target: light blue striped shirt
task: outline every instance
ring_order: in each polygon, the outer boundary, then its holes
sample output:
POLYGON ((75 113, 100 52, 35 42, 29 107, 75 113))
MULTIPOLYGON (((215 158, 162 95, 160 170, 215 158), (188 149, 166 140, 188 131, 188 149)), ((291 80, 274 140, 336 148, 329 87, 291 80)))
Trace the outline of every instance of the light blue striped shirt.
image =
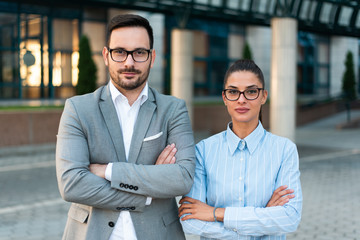
POLYGON ((297 149, 294 143, 287 139, 267 132, 259 121, 258 127, 248 136, 242 140, 232 132, 230 123, 227 130, 203 140, 196 145, 196 156, 197 160, 194 184, 188 196, 206 203, 211 206, 225 208, 224 222, 209 222, 193 219, 181 221, 184 231, 188 234, 200 235, 202 239, 245 239, 250 240, 267 239, 287 239, 285 234, 296 230, 301 219, 302 201, 302 194, 300 181, 299 162, 297 149), (275 190, 283 184, 294 190, 295 197, 283 206, 265 208, 275 190))

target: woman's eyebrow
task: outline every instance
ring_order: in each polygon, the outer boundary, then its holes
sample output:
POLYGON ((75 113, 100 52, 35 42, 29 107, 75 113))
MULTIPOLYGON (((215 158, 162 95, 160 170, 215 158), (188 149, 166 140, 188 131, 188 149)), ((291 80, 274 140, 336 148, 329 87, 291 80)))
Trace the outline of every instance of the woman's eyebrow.
POLYGON ((258 86, 256 85, 251 85, 246 87, 247 89, 250 88, 258 88, 258 86))

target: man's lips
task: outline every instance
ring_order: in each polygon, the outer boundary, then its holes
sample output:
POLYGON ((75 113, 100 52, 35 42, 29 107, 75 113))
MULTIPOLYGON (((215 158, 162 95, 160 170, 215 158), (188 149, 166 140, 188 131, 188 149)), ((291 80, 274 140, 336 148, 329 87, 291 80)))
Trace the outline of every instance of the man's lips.
POLYGON ((235 111, 239 113, 245 113, 249 111, 251 109, 247 108, 236 108, 235 111))

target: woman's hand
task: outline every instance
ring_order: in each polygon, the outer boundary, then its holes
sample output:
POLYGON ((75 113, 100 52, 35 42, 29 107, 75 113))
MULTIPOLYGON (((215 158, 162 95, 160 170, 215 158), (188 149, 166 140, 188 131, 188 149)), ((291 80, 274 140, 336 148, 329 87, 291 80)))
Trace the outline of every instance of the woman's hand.
MULTIPOLYGON (((184 197, 178 202, 182 205, 179 208, 179 217, 180 217, 185 214, 190 214, 185 216, 180 220, 184 221, 190 219, 195 219, 212 222, 215 221, 213 210, 214 212, 214 207, 212 207, 198 200, 188 197, 184 197)), ((217 221, 223 221, 224 214, 225 210, 224 208, 217 208, 216 211, 215 216, 216 214, 217 221)))
POLYGON ((284 185, 282 186, 281 186, 275 190, 271 198, 267 204, 266 207, 282 206, 286 204, 291 199, 295 197, 296 196, 290 193, 293 193, 295 191, 291 189, 286 189, 289 188, 285 185, 284 185))

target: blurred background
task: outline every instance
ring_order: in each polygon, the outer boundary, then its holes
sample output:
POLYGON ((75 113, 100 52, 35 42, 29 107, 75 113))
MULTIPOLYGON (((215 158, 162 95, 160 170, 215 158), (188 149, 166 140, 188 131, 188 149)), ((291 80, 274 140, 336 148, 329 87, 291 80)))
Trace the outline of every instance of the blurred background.
MULTIPOLYGON (((263 71, 265 79, 265 87, 269 92, 269 99, 262 109, 262 120, 264 127, 275 133, 289 138, 297 143, 300 155, 300 162, 303 178, 304 198, 327 202, 329 207, 341 201, 328 196, 338 195, 340 187, 343 195, 353 199, 346 204, 351 210, 359 209, 360 191, 358 185, 360 150, 360 102, 358 97, 360 90, 360 2, 353 0, 164 0, 71 0, 56 1, 24 0, 0 0, 0 239, 60 239, 66 215, 68 205, 61 200, 57 190, 54 162, 54 153, 57 129, 65 100, 70 97, 92 91, 108 82, 109 76, 103 61, 101 52, 107 41, 106 30, 107 23, 113 16, 123 13, 133 13, 141 15, 148 19, 154 30, 156 61, 149 78, 149 84, 160 92, 186 99, 197 141, 225 129, 230 119, 222 102, 221 94, 224 74, 231 63, 242 58, 253 59, 263 71), (81 59, 91 62, 91 71, 85 71, 81 59), (317 189, 313 186, 320 181, 323 185, 317 189)), ((360 239, 358 230, 354 227, 344 227, 360 224, 359 218, 338 205, 325 209, 308 201, 316 210, 304 207, 304 219, 298 234, 293 234, 291 239, 360 239), (328 219, 327 223, 321 223, 321 219, 328 219), (328 228, 337 228, 329 233, 328 228)))

